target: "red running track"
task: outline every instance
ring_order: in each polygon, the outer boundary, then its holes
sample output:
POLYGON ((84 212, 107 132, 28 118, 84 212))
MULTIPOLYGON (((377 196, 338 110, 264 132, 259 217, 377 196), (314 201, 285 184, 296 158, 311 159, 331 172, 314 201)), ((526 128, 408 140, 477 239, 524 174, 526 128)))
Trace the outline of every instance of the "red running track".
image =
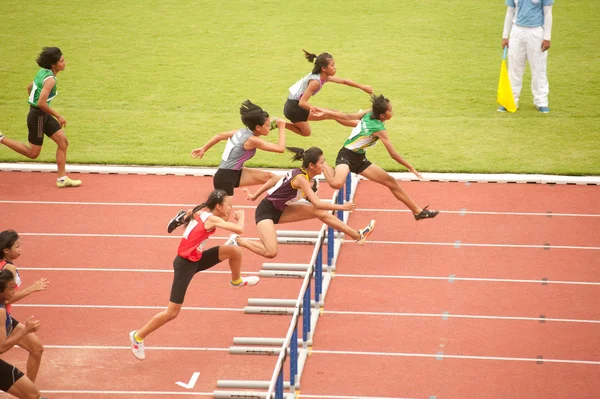
MULTIPOLYGON (((597 343, 600 332, 600 216, 589 214, 590 204, 598 199, 598 187, 518 184, 401 183, 415 200, 443 211, 436 220, 416 222, 386 189, 370 182, 360 181, 355 201, 359 210, 351 215, 350 225, 361 228, 371 217, 377 219, 377 228, 364 248, 345 241, 303 377, 301 398, 591 398, 600 390, 600 352, 597 343)), ((167 303, 171 277, 171 263, 179 239, 165 233, 165 224, 178 208, 199 203, 212 188, 209 177, 85 175, 84 186, 74 190, 56 190, 48 173, 0 173, 0 218, 3 228, 11 227, 22 233, 23 255, 17 263, 26 284, 47 276, 52 286, 45 292, 33 294, 13 309, 15 317, 22 320, 33 313, 44 325, 38 334, 46 346, 38 384, 51 398, 115 398, 180 397, 184 392, 210 398, 218 379, 270 379, 275 357, 228 355, 227 350, 235 336, 283 337, 290 322, 287 316, 252 316, 242 314, 248 297, 296 298, 301 281, 265 279, 253 289, 230 291, 227 265, 221 265, 193 279, 180 317, 148 338, 148 360, 137 362, 129 352, 127 332, 143 324, 167 303), (188 381, 194 371, 202 373, 195 387, 188 391, 174 383, 188 381)), ((308 262, 312 247, 281 245, 278 262, 308 262)), ((264 260, 245 251, 244 272, 258 273, 264 260)), ((17 348, 2 356, 24 369, 25 353, 17 348)), ((245 208, 248 236, 256 237, 253 208, 245 208)), ((321 223, 309 222, 283 228, 317 230, 321 223)), ((332 191, 322 183, 320 196, 329 199, 332 191)), ((237 195, 234 205, 252 205, 237 195)), ((215 246, 227 235, 216 233, 215 246)))

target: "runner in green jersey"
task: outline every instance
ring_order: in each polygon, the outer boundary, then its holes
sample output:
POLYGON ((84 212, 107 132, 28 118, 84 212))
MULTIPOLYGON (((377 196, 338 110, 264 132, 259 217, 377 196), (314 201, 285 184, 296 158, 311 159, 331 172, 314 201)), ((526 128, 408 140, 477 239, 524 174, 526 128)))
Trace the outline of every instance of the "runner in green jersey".
POLYGON ((393 114, 391 102, 382 95, 372 97, 372 110, 364 115, 360 114, 344 114, 340 112, 320 109, 316 111, 332 115, 336 120, 345 118, 346 122, 351 121, 354 128, 338 154, 335 169, 325 163, 323 173, 329 185, 335 189, 339 189, 344 185, 348 172, 356 173, 360 175, 387 187, 397 199, 404 203, 413 213, 416 220, 434 218, 440 212, 430 210, 426 207, 422 208, 418 206, 393 177, 380 167, 370 162, 366 157, 366 149, 381 141, 391 157, 421 179, 422 177, 394 148, 385 129, 384 122, 392 118, 393 114))
POLYGON ((29 95, 28 101, 30 105, 30 109, 27 119, 29 134, 28 139, 29 145, 4 137, 0 131, 0 142, 15 151, 31 159, 36 159, 41 151, 45 134, 57 143, 56 161, 58 171, 57 188, 81 186, 81 180, 72 180, 66 176, 66 156, 68 141, 63 129, 68 122, 55 110, 50 107, 50 103, 57 94, 57 74, 65 69, 65 59, 58 47, 45 47, 37 58, 37 63, 41 68, 27 88, 29 95))

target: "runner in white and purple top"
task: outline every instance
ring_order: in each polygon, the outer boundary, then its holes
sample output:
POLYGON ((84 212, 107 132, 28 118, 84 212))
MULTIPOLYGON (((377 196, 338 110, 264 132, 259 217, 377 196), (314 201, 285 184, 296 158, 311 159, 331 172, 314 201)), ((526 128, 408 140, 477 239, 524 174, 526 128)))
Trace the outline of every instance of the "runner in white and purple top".
POLYGON ((268 192, 266 199, 268 201, 276 208, 280 211, 283 211, 287 205, 296 202, 304 197, 303 191, 298 187, 293 186, 296 178, 305 178, 307 181, 310 180, 307 171, 301 168, 295 168, 289 172, 272 188, 268 192))

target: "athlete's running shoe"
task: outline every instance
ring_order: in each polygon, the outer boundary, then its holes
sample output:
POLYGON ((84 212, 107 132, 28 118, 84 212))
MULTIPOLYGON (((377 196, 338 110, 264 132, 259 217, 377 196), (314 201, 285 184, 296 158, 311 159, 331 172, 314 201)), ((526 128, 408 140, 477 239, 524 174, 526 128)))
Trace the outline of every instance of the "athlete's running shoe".
POLYGON ((416 215, 414 215, 415 220, 420 221, 418 220, 430 218, 435 218, 439 213, 438 209, 433 211, 428 209, 429 204, 423 208, 422 212, 416 215))
POLYGON ((183 211, 178 211, 177 215, 174 217, 169 221, 167 229, 168 233, 172 233, 176 228, 184 223, 186 215, 187 215, 186 211, 181 210, 183 211))
POLYGON ((240 236, 236 234, 231 234, 227 241, 226 241, 224 245, 230 245, 239 246, 237 242, 237 238, 240 236))
POLYGON ((371 220, 367 226, 365 228, 358 230, 360 237, 356 242, 360 245, 363 245, 367 238, 374 230, 375 224, 375 220, 371 220))
POLYGON ((73 180, 66 176, 63 177, 65 178, 58 179, 56 183, 57 187, 60 188, 73 187, 77 187, 81 185, 83 181, 79 180, 73 180))
POLYGON ((236 289, 247 286, 253 286, 259 283, 260 279, 256 276, 251 276, 247 277, 242 277, 242 282, 238 284, 234 284, 230 280, 230 284, 233 289, 236 289))
POLYGON ((143 342, 139 342, 135 340, 134 335, 137 331, 131 331, 129 334, 132 352, 135 357, 140 360, 144 360, 146 358, 145 355, 144 344, 143 342))

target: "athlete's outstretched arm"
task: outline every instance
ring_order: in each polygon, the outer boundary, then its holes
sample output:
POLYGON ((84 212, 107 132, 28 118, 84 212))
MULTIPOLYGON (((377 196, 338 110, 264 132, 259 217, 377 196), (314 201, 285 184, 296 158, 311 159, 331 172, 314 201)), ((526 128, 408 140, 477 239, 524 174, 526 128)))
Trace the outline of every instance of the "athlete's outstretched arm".
POLYGON ((192 150, 191 154, 192 158, 196 158, 201 159, 207 150, 208 150, 212 147, 221 141, 226 140, 232 137, 238 130, 233 130, 226 132, 220 133, 214 136, 203 146, 199 148, 192 150))
POLYGON ((275 175, 272 177, 259 188, 255 193, 251 193, 248 188, 242 188, 242 190, 246 192, 248 198, 252 201, 256 200, 261 195, 265 192, 267 191, 274 186, 277 182, 283 178, 282 176, 275 175))
POLYGON ((255 148, 270 152, 283 153, 285 152, 286 142, 285 134, 286 122, 285 120, 278 118, 276 122, 279 132, 279 137, 277 143, 273 143, 266 141, 261 138, 255 136, 251 136, 244 145, 245 150, 251 150, 255 148))
POLYGON ((352 87, 358 88, 364 91, 369 94, 373 94, 373 88, 370 86, 361 84, 356 82, 349 79, 339 77, 335 76, 330 76, 327 80, 335 83, 342 84, 352 87))
POLYGON ((235 223, 226 221, 219 217, 214 215, 209 217, 204 224, 206 230, 211 230, 216 227, 218 227, 227 230, 236 234, 243 234, 244 230, 245 214, 243 210, 233 211, 233 216, 236 221, 235 223))
POLYGON ((302 190, 305 194, 307 199, 315 208, 325 210, 335 210, 352 211, 356 208, 355 204, 351 202, 347 202, 343 204, 335 204, 321 201, 317 194, 313 192, 311 186, 309 182, 306 178, 300 177, 296 177, 293 181, 294 185, 302 190))
POLYGON ((416 175, 419 179, 423 179, 419 172, 403 158, 395 149, 392 144, 386 131, 384 129, 373 134, 375 136, 379 138, 385 147, 392 159, 399 163, 408 169, 412 173, 416 175))

